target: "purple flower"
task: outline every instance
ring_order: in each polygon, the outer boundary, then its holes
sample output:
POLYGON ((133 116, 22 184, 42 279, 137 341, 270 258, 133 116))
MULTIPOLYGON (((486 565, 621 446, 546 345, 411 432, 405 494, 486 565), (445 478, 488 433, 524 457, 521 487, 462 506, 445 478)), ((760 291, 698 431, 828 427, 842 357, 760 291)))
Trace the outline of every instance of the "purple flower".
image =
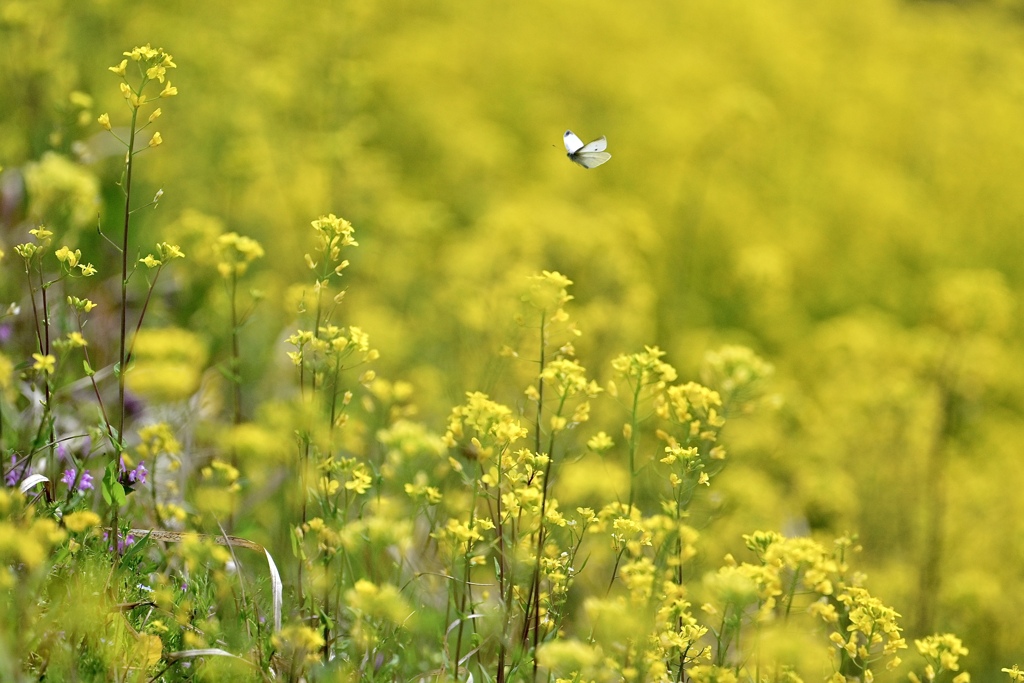
POLYGON ((17 483, 19 478, 16 469, 16 458, 13 454, 11 457, 11 466, 8 470, 5 476, 5 482, 6 486, 11 487, 15 486, 17 483))
MULTIPOLYGON (((82 491, 90 490, 94 488, 92 475, 88 471, 84 471, 79 480, 77 490, 82 491)), ((75 469, 69 469, 64 472, 61 481, 70 488, 74 485, 77 473, 75 469)))
POLYGON ((16 454, 11 454, 10 467, 5 476, 5 482, 7 486, 13 487, 24 477, 31 474, 31 468, 26 458, 26 464, 24 465, 19 472, 17 466, 18 460, 16 454))
POLYGON ((148 472, 144 464, 144 461, 140 461, 136 468, 132 470, 128 473, 128 481, 134 484, 143 484, 145 483, 148 472))
MULTIPOLYGON (((129 533, 125 536, 119 537, 118 544, 118 553, 123 554, 127 548, 129 546, 135 542, 134 534, 129 533)), ((103 534, 103 538, 105 541, 109 540, 109 533, 105 531, 103 534)), ((108 551, 113 551, 113 547, 108 545, 108 551)))

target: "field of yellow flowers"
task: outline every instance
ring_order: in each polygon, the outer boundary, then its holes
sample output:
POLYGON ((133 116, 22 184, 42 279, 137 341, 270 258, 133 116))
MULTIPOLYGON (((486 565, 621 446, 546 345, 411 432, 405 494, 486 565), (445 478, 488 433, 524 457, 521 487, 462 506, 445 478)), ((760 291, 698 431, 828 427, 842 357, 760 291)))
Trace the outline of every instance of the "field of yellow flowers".
POLYGON ((0 681, 475 681, 763 683, 1024 682, 1024 400, 1024 359, 1018 301, 1024 276, 1024 5, 1018 0, 865 0, 855 3, 719 0, 672 2, 265 2, 0 0, 0 589, 0 681), (610 162, 589 170, 569 162, 561 139, 568 128, 587 141, 607 135, 610 162))

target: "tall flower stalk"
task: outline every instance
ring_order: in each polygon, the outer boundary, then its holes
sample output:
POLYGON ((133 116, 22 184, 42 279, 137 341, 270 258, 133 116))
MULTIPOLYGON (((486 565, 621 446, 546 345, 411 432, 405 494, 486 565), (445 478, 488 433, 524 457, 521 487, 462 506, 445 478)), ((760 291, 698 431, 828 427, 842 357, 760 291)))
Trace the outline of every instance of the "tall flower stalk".
MULTIPOLYGON (((229 301, 231 340, 230 358, 227 373, 232 386, 232 423, 236 426, 241 425, 243 420, 242 403, 242 385, 240 335, 241 329, 250 318, 261 294, 254 290, 250 292, 251 304, 244 312, 239 312, 239 280, 247 271, 250 263, 264 256, 264 251, 259 242, 249 237, 232 232, 220 236, 213 247, 218 258, 217 269, 224 282, 229 301)), ((238 466, 236 449, 232 448, 230 464, 234 467, 238 466)))
MULTIPOLYGON (((125 164, 120 185, 124 196, 123 220, 119 245, 115 244, 121 256, 120 324, 118 361, 114 371, 118 381, 118 398, 114 416, 116 427, 111 435, 112 455, 107 465, 103 483, 104 500, 109 504, 113 548, 118 548, 118 518, 120 506, 125 502, 125 489, 120 480, 122 457, 126 449, 124 431, 126 415, 125 378, 131 354, 131 341, 128 334, 128 284, 137 264, 130 256, 131 220, 135 211, 154 204, 159 200, 160 192, 146 205, 132 208, 132 189, 135 156, 143 150, 137 148, 138 135, 157 120, 163 111, 157 106, 140 125, 142 110, 156 100, 176 96, 177 90, 167 78, 168 69, 176 68, 171 55, 160 48, 153 48, 148 44, 124 53, 125 59, 108 69, 122 79, 120 89, 130 113, 130 123, 126 141, 112 126, 109 115, 105 113, 98 118, 100 125, 109 131, 126 147, 125 164), (154 85, 163 87, 152 100, 146 90, 152 90, 154 85), (129 70, 130 61, 136 65, 129 70)), ((162 245, 168 248, 161 258, 150 256, 141 261, 149 267, 160 267, 167 258, 181 257, 181 251, 170 245, 162 245)), ((163 143, 161 134, 156 130, 149 139, 147 149, 163 143)), ((153 290, 155 278, 150 282, 149 295, 153 290)), ((139 322, 146 312, 143 308, 139 322)))
MULTIPOLYGON (((310 408, 308 420, 297 433, 299 488, 299 523, 292 527, 292 544, 297 563, 297 597, 302 618, 312 620, 322 639, 321 653, 327 659, 333 638, 333 622, 323 616, 340 610, 341 588, 350 576, 346 572, 346 557, 332 523, 339 522, 339 528, 348 523, 350 514, 360 514, 357 500, 370 489, 372 478, 367 465, 343 454, 338 442, 353 395, 346 384, 349 371, 377 359, 379 354, 371 348, 368 335, 356 326, 343 327, 332 323, 344 298, 343 288, 328 298, 328 293, 350 263, 344 256, 348 248, 358 246, 351 223, 330 213, 311 222, 315 237, 314 250, 304 258, 314 275, 311 329, 299 329, 286 340, 296 349, 287 353, 296 368, 303 409, 310 408), (332 577, 333 584, 325 582, 317 589, 315 578, 318 574, 332 577), (317 538, 316 550, 307 549, 304 543, 307 535, 317 538)), ((374 379, 373 370, 365 370, 358 378, 358 383, 367 384, 374 379)), ((299 311, 306 314, 307 308, 304 300, 299 311)))
MULTIPOLYGON (((52 254, 61 265, 61 274, 50 279, 43 262, 44 256, 49 255, 54 233, 44 226, 29 230, 35 241, 16 245, 15 252, 23 258, 32 311, 34 330, 38 352, 32 354, 33 361, 32 370, 41 382, 43 394, 41 403, 42 411, 34 440, 34 452, 45 447, 48 452, 47 462, 48 466, 47 477, 51 482, 57 480, 58 460, 55 456, 57 442, 56 438, 53 400, 54 396, 54 374, 57 368, 57 356, 73 348, 84 348, 85 342, 81 335, 71 334, 65 339, 52 338, 53 334, 50 323, 52 311, 48 291, 52 286, 67 278, 88 277, 97 272, 92 264, 81 262, 81 251, 62 246, 52 254)), ((31 461, 31 453, 25 459, 21 472, 27 472, 31 461)), ((52 488, 47 488, 48 494, 52 494, 52 488)))

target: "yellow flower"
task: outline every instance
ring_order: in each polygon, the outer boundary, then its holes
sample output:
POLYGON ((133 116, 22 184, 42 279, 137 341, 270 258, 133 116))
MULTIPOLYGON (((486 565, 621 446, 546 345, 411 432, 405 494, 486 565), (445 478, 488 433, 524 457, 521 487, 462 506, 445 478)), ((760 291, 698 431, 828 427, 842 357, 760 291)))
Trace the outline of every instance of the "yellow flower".
POLYGON ((100 516, 93 511, 85 510, 70 513, 63 518, 64 526, 73 533, 79 533, 87 529, 98 526, 101 522, 100 516))
POLYGON ((67 246, 63 246, 54 253, 55 257, 61 262, 65 264, 70 268, 73 268, 77 266, 81 257, 81 251, 76 249, 73 253, 67 246))
POLYGON ((396 587, 389 584, 377 585, 365 579, 359 579, 352 588, 345 593, 346 604, 358 615, 382 620, 394 625, 403 623, 413 611, 396 587))
POLYGON ((556 271, 542 271, 541 275, 529 276, 529 291, 523 298, 526 302, 535 308, 561 318, 564 314, 562 307, 574 298, 567 293, 567 288, 574 283, 570 280, 556 271))
POLYGON ((79 348, 87 346, 87 342, 83 336, 80 332, 75 331, 68 333, 67 337, 72 347, 79 348))
POLYGON ((161 260, 166 261, 186 257, 179 246, 165 242, 157 243, 157 252, 159 255, 161 260))
POLYGON ((32 356, 35 361, 33 365, 33 369, 48 374, 53 374, 55 370, 55 364, 56 360, 54 356, 49 354, 45 355, 37 353, 33 353, 32 356))
MULTIPOLYGON (((164 454, 173 456, 182 453, 182 447, 176 438, 170 426, 165 422, 159 422, 142 427, 138 433, 140 441, 137 449, 140 459, 155 459, 159 455, 164 454)), ((220 461, 215 460, 212 464, 212 468, 217 468, 220 461)))
POLYGON ((275 648, 290 655, 296 659, 300 659, 307 664, 312 664, 320 660, 320 653, 325 643, 321 633, 309 627, 294 624, 283 627, 280 632, 272 636, 272 641, 275 648))
MULTIPOLYGON (((327 477, 321 477, 319 481, 319 489, 322 494, 328 497, 335 495, 338 491, 340 487, 340 483, 336 480, 330 479, 327 477)), ((350 488, 347 483, 345 488, 350 488)))
POLYGON ((169 628, 165 625, 163 621, 159 619, 154 620, 149 622, 146 626, 146 630, 151 632, 155 634, 166 633, 169 631, 169 628))
POLYGON ((352 471, 351 476, 353 478, 345 483, 345 489, 354 491, 358 494, 363 494, 368 490, 372 482, 372 478, 362 465, 360 465, 352 471))
POLYGON ((147 78, 163 83, 166 75, 166 69, 162 64, 158 64, 147 69, 146 74, 147 78))
POLYGON ((603 453, 614 447, 614 442, 610 436, 603 431, 600 431, 587 442, 587 447, 592 451, 596 453, 603 453))
POLYGON ((166 520, 170 519, 182 523, 186 522, 187 516, 187 512, 181 507, 172 503, 165 504, 158 504, 157 509, 161 517, 166 520))
POLYGON ((28 232, 35 237, 40 244, 44 246, 49 244, 50 239, 53 235, 53 232, 48 229, 44 226, 40 224, 39 228, 32 229, 28 232))
POLYGON ((1001 671, 1008 674, 1013 683, 1024 683, 1024 672, 1019 669, 1018 665, 1014 664, 1011 668, 1003 668, 1001 671))
POLYGON ((621 355, 612 361, 612 367, 620 375, 628 379, 633 380, 636 385, 643 386, 650 384, 663 384, 673 381, 677 378, 677 371, 671 366, 659 359, 666 354, 657 347, 646 346, 643 352, 627 355, 621 355))
POLYGON ((99 124, 102 127, 107 130, 111 130, 111 126, 109 117, 109 113, 104 113, 99 116, 97 120, 99 124))
POLYGON ((123 77, 126 75, 127 59, 123 59, 117 66, 108 67, 108 70, 117 75, 123 77))
POLYGON ((148 42, 145 46, 137 46, 130 51, 122 53, 124 56, 128 57, 137 62, 144 59, 148 61, 154 57, 159 53, 162 53, 162 50, 154 50, 148 42))
POLYGON ((67 303, 78 311, 89 312, 98 305, 87 299, 82 299, 72 296, 67 296, 67 303))
POLYGON ((158 131, 153 134, 148 144, 149 147, 154 147, 158 146, 162 144, 162 137, 159 131, 158 131))

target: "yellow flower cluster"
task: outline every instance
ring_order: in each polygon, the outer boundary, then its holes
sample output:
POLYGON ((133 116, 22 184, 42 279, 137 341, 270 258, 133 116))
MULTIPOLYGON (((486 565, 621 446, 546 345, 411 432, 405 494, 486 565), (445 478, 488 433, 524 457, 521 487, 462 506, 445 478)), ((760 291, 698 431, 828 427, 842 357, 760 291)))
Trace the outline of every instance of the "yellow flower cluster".
POLYGON ((635 387, 645 387, 651 385, 662 387, 677 379, 677 373, 675 368, 661 360, 666 353, 656 346, 645 346, 645 350, 639 353, 618 355, 612 362, 612 368, 635 387))
POLYGON ((218 237, 213 247, 217 260, 217 269, 220 275, 225 278, 243 276, 247 270, 250 263, 264 256, 264 251, 259 242, 249 237, 239 235, 234 232, 229 232, 218 237))
POLYGON ((322 655, 321 651, 325 643, 324 638, 318 630, 299 624, 288 624, 272 637, 273 644, 286 660, 292 662, 299 667, 306 666, 320 662, 322 655))
POLYGON ((142 427, 138 432, 140 443, 136 446, 136 451, 140 459, 149 459, 154 462, 159 455, 177 456, 181 454, 182 448, 175 435, 172 427, 167 422, 158 422, 142 427))
POLYGON ((330 526, 321 517, 317 517, 310 520, 302 526, 303 534, 303 538, 308 538, 311 531, 315 536, 318 551, 323 554, 326 559, 329 559, 337 553, 341 546, 342 539, 340 534, 330 526))
POLYGON ((222 519, 232 514, 237 496, 242 489, 239 469, 227 462, 215 457, 207 466, 201 468, 198 485, 194 492, 194 500, 197 511, 208 514, 217 519, 222 519))
POLYGON ((395 586, 387 584, 378 585, 365 579, 359 579, 355 584, 345 595, 347 605, 359 618, 385 622, 394 626, 402 624, 414 612, 395 586))
POLYGON ((358 242, 354 238, 354 228, 350 222, 332 213, 314 220, 311 224, 316 234, 316 244, 314 248, 314 255, 308 253, 304 256, 309 269, 319 271, 319 283, 325 285, 330 275, 341 275, 343 270, 348 267, 349 261, 341 257, 342 249, 352 246, 358 246, 358 242))
MULTIPOLYGON (((144 46, 136 47, 129 51, 123 53, 126 58, 116 65, 107 69, 124 80, 121 85, 121 92, 133 108, 137 109, 148 101, 148 97, 141 92, 149 81, 154 81, 165 85, 157 97, 162 98, 172 97, 178 94, 177 90, 166 77, 168 69, 176 68, 173 58, 161 48, 152 48, 148 43, 144 46), (141 84, 137 89, 133 89, 127 82, 127 69, 129 60, 137 63, 142 76, 141 84)), ((105 128, 109 128, 109 117, 104 113, 99 120, 105 128)))
POLYGON ((574 298, 567 293, 567 288, 572 285, 572 281, 557 271, 549 271, 545 270, 539 275, 530 276, 528 291, 524 298, 531 306, 545 312, 555 320, 564 317, 563 307, 574 298))
POLYGON ((66 272, 71 273, 77 267, 80 271, 82 276, 87 277, 93 275, 97 272, 95 268, 91 263, 87 264, 80 263, 81 255, 81 250, 76 249, 72 252, 67 246, 63 246, 53 254, 61 263, 66 272))
MULTIPOLYGON (((319 328, 316 334, 309 330, 299 330, 288 337, 287 342, 298 349, 287 354, 295 366, 310 370, 321 380, 327 372, 339 372, 357 365, 375 360, 379 357, 379 351, 370 347, 369 336, 358 327, 345 328, 333 325, 324 325, 319 328), (347 364, 350 359, 354 360, 347 364)), ((365 380, 370 381, 374 378, 370 377, 365 380)))
MULTIPOLYGON (((594 398, 603 391, 596 381, 587 379, 586 370, 576 359, 557 357, 545 364, 538 378, 547 386, 554 389, 555 408, 549 420, 549 429, 552 434, 574 428, 589 419, 591 406, 589 399, 594 398), (567 415, 571 408, 571 414, 567 415)), ((526 391, 527 397, 534 401, 540 402, 539 388, 531 386, 526 391)))
POLYGON ((12 589, 24 575, 42 568, 49 557, 52 549, 66 539, 66 533, 52 520, 36 516, 34 508, 28 504, 22 493, 0 487, 0 588, 7 590, 12 589))
POLYGON ((185 257, 179 246, 163 242, 156 245, 157 250, 155 254, 149 254, 138 261, 150 269, 161 267, 165 265, 168 261, 185 257))
POLYGON ((182 328, 167 327, 163 328, 145 328, 139 331, 135 338, 133 356, 136 364, 126 375, 126 382, 132 389, 150 400, 168 402, 185 399, 195 393, 199 389, 202 371, 205 366, 207 353, 204 341, 194 333, 182 328))
MULTIPOLYGON (((921 639, 915 639, 914 643, 917 650, 924 658, 926 662, 923 680, 929 683, 935 680, 938 675, 944 672, 955 672, 960 671, 959 657, 966 656, 970 652, 963 644, 960 638, 951 633, 933 634, 921 639)), ((952 678, 952 683, 970 683, 970 674, 964 670, 952 678)), ((915 673, 911 672, 909 676, 912 683, 922 683, 922 679, 915 673)), ((1011 678, 1014 678, 1012 670, 1003 669, 1004 672, 1011 673, 1011 678)))
POLYGON ((490 399, 487 395, 481 392, 466 392, 467 402, 454 408, 450 415, 444 440, 449 447, 454 447, 467 438, 470 442, 472 458, 485 462, 493 457, 495 450, 502 451, 517 441, 526 437, 528 431, 513 417, 511 409, 490 399))

